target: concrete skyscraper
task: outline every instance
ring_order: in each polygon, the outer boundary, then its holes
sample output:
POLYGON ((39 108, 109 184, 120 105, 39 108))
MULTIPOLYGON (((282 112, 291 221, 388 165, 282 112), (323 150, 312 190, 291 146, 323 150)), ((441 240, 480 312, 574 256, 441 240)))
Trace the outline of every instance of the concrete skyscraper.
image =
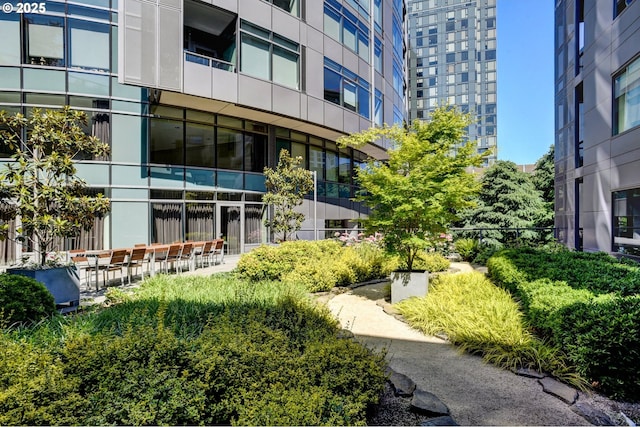
POLYGON ((496 0, 408 0, 408 22, 410 51, 409 58, 409 120, 427 118, 430 111, 443 104, 458 106, 463 112, 471 112, 477 121, 469 127, 468 138, 477 143, 478 152, 484 152, 491 148, 493 152, 487 159, 487 165, 497 159, 497 67, 496 0))

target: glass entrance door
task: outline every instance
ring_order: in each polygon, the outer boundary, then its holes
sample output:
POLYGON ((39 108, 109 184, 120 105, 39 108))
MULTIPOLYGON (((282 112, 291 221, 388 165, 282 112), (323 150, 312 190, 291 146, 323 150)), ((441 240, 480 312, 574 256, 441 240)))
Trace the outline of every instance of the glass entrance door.
POLYGON ((243 217, 242 213, 243 209, 242 205, 234 205, 218 204, 218 217, 219 219, 218 230, 220 230, 220 234, 225 241, 225 254, 231 255, 242 253, 243 217))

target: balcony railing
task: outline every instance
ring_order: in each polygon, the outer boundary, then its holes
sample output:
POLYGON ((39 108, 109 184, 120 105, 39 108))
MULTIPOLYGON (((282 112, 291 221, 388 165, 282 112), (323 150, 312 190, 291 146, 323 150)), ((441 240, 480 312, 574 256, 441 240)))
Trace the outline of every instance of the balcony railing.
POLYGON ((192 52, 184 50, 185 60, 194 63, 207 66, 213 68, 219 69, 231 72, 236 72, 236 68, 235 64, 223 60, 202 55, 192 52))

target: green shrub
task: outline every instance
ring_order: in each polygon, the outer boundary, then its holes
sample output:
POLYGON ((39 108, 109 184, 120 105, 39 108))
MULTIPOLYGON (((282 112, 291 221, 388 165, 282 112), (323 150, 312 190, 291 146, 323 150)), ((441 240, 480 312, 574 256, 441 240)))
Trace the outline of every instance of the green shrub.
POLYGON ((534 337, 526 327, 526 323, 517 303, 513 300, 508 292, 494 285, 480 272, 439 275, 430 283, 430 291, 425 298, 410 298, 397 304, 398 309, 411 325, 428 334, 444 333, 451 341, 470 353, 479 354, 487 361, 508 369, 526 367, 549 372, 577 386, 584 386, 583 382, 569 366, 567 360, 558 349, 548 345, 534 337))
MULTIPOLYGON (((445 257, 441 254, 436 252, 428 252, 424 251, 417 254, 414 260, 413 267, 414 270, 425 270, 429 272, 440 272, 448 270, 450 266, 450 261, 445 257)), ((399 269, 406 269, 406 263, 401 263, 399 269)))
POLYGON ((477 240, 469 238, 463 238, 457 239, 454 243, 455 250, 461 257, 465 261, 471 261, 475 258, 477 254, 479 249, 477 240))
POLYGON ((309 292, 326 291, 335 286, 345 286, 373 279, 387 277, 396 266, 396 261, 376 245, 369 242, 363 242, 348 246, 343 246, 336 240, 322 240, 320 241, 301 241, 285 242, 278 246, 262 246, 242 256, 238 264, 237 271, 240 277, 254 281, 267 280, 282 280, 288 283, 299 283, 305 285, 309 292))
POLYGON ((640 316, 640 295, 626 297, 603 295, 589 302, 579 302, 563 310, 561 318, 564 322, 556 329, 557 335, 584 377, 591 379, 597 389, 613 398, 628 401, 640 402, 640 355, 637 351, 640 347, 640 327, 638 323, 640 316))
POLYGON ((619 261, 606 254, 589 254, 564 251, 544 251, 528 248, 516 250, 512 249, 503 251, 491 258, 488 263, 489 276, 498 284, 506 288, 521 301, 529 323, 546 338, 563 350, 580 375, 591 381, 597 389, 613 397, 635 401, 640 400, 640 355, 635 349, 640 348, 640 329, 637 322, 640 311, 640 296, 631 292, 636 289, 640 270, 638 266, 619 261))
POLYGON ((354 341, 337 338, 337 321, 324 308, 313 303, 300 286, 277 282, 244 282, 231 275, 208 277, 172 277, 161 275, 146 281, 130 299, 102 310, 41 323, 34 328, 0 334, 3 356, 0 360, 0 425, 209 425, 213 424, 238 425, 364 425, 368 407, 376 402, 384 384, 384 357, 373 353, 354 341))
POLYGON ((54 298, 44 285, 32 278, 24 276, 4 273, 0 275, 0 325, 9 326, 17 323, 36 322, 44 318, 54 315, 56 312, 56 308, 54 298))

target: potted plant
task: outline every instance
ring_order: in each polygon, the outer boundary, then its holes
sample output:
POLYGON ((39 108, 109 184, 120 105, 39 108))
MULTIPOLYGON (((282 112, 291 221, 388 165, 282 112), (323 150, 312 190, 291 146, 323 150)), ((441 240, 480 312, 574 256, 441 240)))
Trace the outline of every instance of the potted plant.
POLYGON ((403 270, 392 273, 392 303, 408 297, 425 295, 428 288, 428 272, 416 272, 413 267, 417 255, 435 243, 457 217, 457 212, 472 206, 480 184, 466 168, 480 165, 487 154, 477 155, 474 144, 464 141, 465 131, 471 120, 469 114, 463 114, 454 108, 440 107, 434 111, 428 121, 415 120, 408 128, 399 125, 378 127, 340 138, 337 142, 342 146, 360 147, 368 143, 383 140, 392 147, 388 150, 388 161, 370 159, 356 171, 356 182, 360 186, 355 199, 364 202, 370 209, 370 216, 363 221, 368 232, 382 232, 384 244, 388 251, 399 256, 403 270))
POLYGON ((33 277, 45 284, 58 305, 67 305, 61 311, 76 309, 79 302, 79 283, 74 271, 70 270, 63 260, 50 256, 57 242, 64 238, 75 237, 83 230, 88 230, 93 226, 95 218, 109 212, 109 200, 100 194, 92 198, 86 194, 86 184, 77 176, 73 158, 80 154, 96 157, 106 157, 110 151, 108 145, 99 141, 96 137, 85 135, 81 125, 87 125, 86 113, 66 107, 60 110, 40 110, 35 108, 29 118, 19 113, 12 115, 0 110, 0 142, 13 152, 12 161, 6 163, 0 174, 0 203, 4 213, 0 221, 0 238, 18 241, 33 248, 34 257, 11 269, 7 272, 33 277), (17 226, 14 233, 10 233, 7 220, 16 220, 17 226))

